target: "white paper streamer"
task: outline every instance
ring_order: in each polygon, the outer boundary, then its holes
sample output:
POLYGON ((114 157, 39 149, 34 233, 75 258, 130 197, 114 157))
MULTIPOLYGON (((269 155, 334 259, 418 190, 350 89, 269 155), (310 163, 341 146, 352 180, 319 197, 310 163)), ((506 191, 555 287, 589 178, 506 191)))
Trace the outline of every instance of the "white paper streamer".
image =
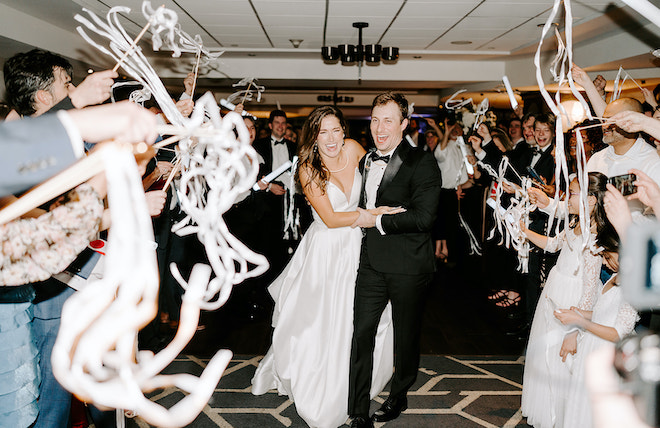
POLYGON ((260 102, 262 93, 265 91, 265 86, 259 85, 256 83, 256 79, 253 77, 247 77, 240 80, 239 82, 232 84, 232 87, 246 87, 246 89, 238 91, 233 94, 227 98, 227 101, 231 103, 244 103, 244 101, 251 101, 255 98, 254 95, 256 91, 256 102, 260 102))
POLYGON ((149 0, 144 0, 142 7, 142 12, 146 19, 152 22, 152 38, 153 50, 157 51, 164 47, 173 51, 172 57, 179 57, 182 52, 193 53, 200 56, 202 60, 201 65, 208 65, 225 52, 219 51, 213 52, 204 46, 200 35, 191 36, 181 29, 176 12, 172 10, 161 7, 153 9, 149 0))
MULTIPOLYGON (((572 18, 571 0, 555 0, 552 11, 545 24, 534 59, 536 70, 536 78, 541 93, 548 106, 556 117, 555 136, 556 140, 555 151, 555 180, 556 186, 555 199, 559 200, 562 191, 568 193, 569 178, 564 143, 564 136, 561 115, 569 116, 561 104, 561 87, 568 84, 573 95, 582 105, 589 119, 592 119, 591 111, 584 98, 575 86, 570 69, 573 62, 572 55, 572 18), (559 47, 557 55, 551 65, 551 72, 558 86, 554 101, 547 92, 541 71, 540 61, 543 42, 552 27, 561 5, 563 5, 565 13, 565 31, 566 43, 564 43, 555 27, 555 33, 559 47), (564 189, 560 188, 563 183, 564 189)), ((577 177, 580 181, 581 197, 583 201, 580 205, 581 209, 580 216, 588 222, 590 217, 587 212, 582 211, 583 206, 588 206, 586 203, 588 182, 581 181, 586 177, 583 173, 577 177)), ((589 232, 582 233, 581 245, 584 249, 587 244, 589 232)), ((577 152, 581 155, 577 160, 578 164, 582 163, 586 165, 583 148, 577 152)), ((550 230, 555 221, 554 212, 550 216, 548 228, 550 230)), ((568 224, 568 209, 563 220, 568 224)), ((556 222, 556 231, 559 232, 560 222, 556 222)))
MULTIPOLYGON (((291 161, 287 161, 275 170, 260 179, 265 183, 269 183, 279 176, 287 170, 292 167, 293 163, 291 161)), ((256 182, 252 188, 255 192, 259 190, 259 186, 256 182)), ((298 160, 296 155, 294 158, 294 163, 298 160)), ((293 177, 293 171, 292 174, 293 177)))
POLYGON ((457 143, 460 149, 462 156, 464 165, 468 174, 470 175, 474 175, 474 170, 473 165, 469 162, 468 157, 468 150, 465 142, 462 136, 458 136, 457 139, 457 143))
POLYGON ((505 74, 502 79, 505 86, 506 91, 510 100, 511 107, 514 111, 518 107, 518 103, 516 98, 509 80, 507 76, 505 74))
POLYGON ((288 185, 286 188, 287 193, 285 197, 284 212, 284 234, 283 238, 286 240, 291 239, 297 240, 301 231, 299 215, 299 210, 296 209, 294 196, 296 192, 295 174, 298 166, 298 156, 294 156, 292 162, 289 187, 288 185))
MULTIPOLYGON (((103 42, 94 40, 81 25, 77 27, 77 31, 87 42, 118 62, 126 52, 131 52, 122 62, 122 67, 130 76, 139 82, 152 93, 167 119, 174 125, 182 126, 184 117, 178 110, 159 77, 138 46, 131 48, 133 41, 121 25, 120 14, 130 14, 130 8, 122 6, 111 7, 106 17, 106 21, 102 21, 92 12, 84 8, 90 19, 78 14, 73 17, 91 33, 102 39, 107 39, 103 42)), ((211 53, 201 45, 201 40, 198 36, 194 39, 180 29, 177 23, 178 17, 174 11, 161 7, 154 11, 151 7, 149 1, 144 1, 142 8, 143 14, 151 24, 153 34, 152 39, 154 48, 158 49, 164 46, 174 51, 174 56, 178 56, 182 52, 202 52, 204 58, 207 63, 217 58, 221 53, 211 53), (182 46, 177 45, 178 41, 182 46)))
POLYGON ((445 102, 445 108, 453 110, 459 109, 468 105, 471 105, 473 101, 471 97, 465 100, 460 100, 456 98, 459 94, 468 91, 465 89, 461 89, 455 93, 448 99, 445 102))
MULTIPOLYGON (((220 105, 221 105, 231 111, 235 111, 236 105, 227 101, 226 99, 222 99, 219 101, 220 105)), ((254 118, 256 121, 256 117, 244 110, 241 113, 242 116, 248 116, 254 118)))
MULTIPOLYGON (((249 143, 249 134, 241 116, 232 112, 221 119, 218 106, 210 92, 198 99, 191 117, 185 124, 192 136, 202 124, 206 115, 211 120, 204 124, 203 132, 181 145, 183 170, 177 193, 182 208, 187 214, 186 218, 174 226, 172 230, 181 236, 195 233, 204 245, 215 276, 209 284, 204 296, 203 309, 213 310, 225 303, 234 284, 238 284, 247 278, 260 275, 268 269, 268 263, 265 257, 254 253, 230 233, 221 216, 230 208, 239 194, 250 189, 256 180, 258 169, 257 154, 249 143)), ((178 276, 185 290, 186 285, 173 267, 173 273, 178 276)))
POLYGON ((191 423, 207 403, 232 356, 230 351, 220 351, 211 360, 199 378, 189 374, 164 375, 160 374, 179 354, 194 334, 199 317, 199 303, 207 286, 211 269, 200 264, 194 267, 188 289, 183 298, 179 328, 173 341, 163 350, 156 354, 147 351, 137 352, 137 333, 156 315, 158 291, 158 272, 155 253, 152 244, 154 237, 141 182, 131 150, 111 146, 104 157, 108 189, 108 198, 113 225, 109 232, 108 247, 103 278, 88 285, 68 299, 63 308, 61 326, 52 354, 53 371, 59 383, 82 399, 104 407, 133 410, 152 426, 177 427, 191 423), (168 410, 145 397, 144 392, 173 385, 188 394, 168 410))
POLYGON ((489 102, 488 98, 484 98, 477 108, 475 114, 475 120, 472 126, 473 131, 476 131, 480 124, 483 123, 485 115, 489 108, 489 102))
POLYGON ((623 0, 624 4, 625 3, 634 9, 641 15, 653 23, 660 28, 660 10, 650 2, 647 0, 623 0))
POLYGON ((536 209, 535 205, 531 204, 526 190, 531 186, 531 180, 525 177, 521 177, 510 164, 508 157, 503 156, 497 172, 489 165, 479 161, 480 165, 493 177, 496 184, 495 198, 487 198, 487 205, 493 208, 495 223, 487 239, 492 240, 497 229, 501 237, 499 244, 516 251, 519 263, 517 269, 524 273, 528 272, 528 268, 530 245, 520 227, 520 220, 524 221, 525 225, 529 225, 529 213, 536 209), (521 181, 523 191, 517 193, 512 198, 509 206, 506 210, 501 204, 501 200, 503 193, 503 183, 508 183, 505 177, 508 168, 515 173, 521 181))

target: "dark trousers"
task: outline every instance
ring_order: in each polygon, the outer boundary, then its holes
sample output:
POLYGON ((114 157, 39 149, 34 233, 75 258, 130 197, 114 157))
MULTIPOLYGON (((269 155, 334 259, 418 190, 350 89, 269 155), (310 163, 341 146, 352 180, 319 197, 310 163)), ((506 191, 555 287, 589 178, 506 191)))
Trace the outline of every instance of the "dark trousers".
POLYGON ((349 387, 349 415, 368 417, 370 400, 371 379, 373 367, 373 356, 376 332, 381 315, 388 302, 391 301, 394 330, 395 371, 392 379, 390 397, 402 398, 415 381, 419 364, 420 333, 424 294, 433 274, 395 274, 378 272, 369 265, 366 245, 363 245, 354 302, 354 330, 352 342, 349 387))

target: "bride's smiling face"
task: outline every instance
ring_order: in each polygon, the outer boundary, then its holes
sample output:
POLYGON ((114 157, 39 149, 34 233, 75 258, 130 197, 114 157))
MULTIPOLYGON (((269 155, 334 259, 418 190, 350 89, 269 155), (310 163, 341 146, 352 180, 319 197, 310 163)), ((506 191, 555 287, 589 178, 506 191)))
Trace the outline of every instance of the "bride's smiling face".
POLYGON ((330 115, 322 119, 316 142, 319 152, 323 158, 334 158, 339 156, 344 140, 344 132, 339 120, 336 116, 330 115))

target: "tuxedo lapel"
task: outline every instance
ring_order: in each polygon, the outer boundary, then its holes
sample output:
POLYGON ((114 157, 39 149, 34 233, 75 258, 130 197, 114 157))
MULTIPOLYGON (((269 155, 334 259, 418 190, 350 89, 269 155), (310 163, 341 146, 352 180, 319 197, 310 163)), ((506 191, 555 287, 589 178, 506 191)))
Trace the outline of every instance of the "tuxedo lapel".
POLYGON ((369 159, 374 150, 370 150, 361 160, 359 166, 359 170, 361 174, 361 186, 359 202, 358 206, 362 208, 366 208, 366 182, 369 169, 371 163, 369 159))
POLYGON ((407 142, 404 140, 399 145, 392 155, 390 160, 387 165, 377 193, 377 201, 398 172, 410 148, 407 142))

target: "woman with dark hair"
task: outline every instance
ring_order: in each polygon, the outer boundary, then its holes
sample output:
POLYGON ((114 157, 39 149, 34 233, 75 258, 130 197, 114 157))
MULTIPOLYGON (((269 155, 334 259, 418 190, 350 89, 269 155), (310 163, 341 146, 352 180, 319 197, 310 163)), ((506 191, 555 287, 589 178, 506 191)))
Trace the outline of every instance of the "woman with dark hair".
MULTIPOLYGON (((346 126, 341 112, 333 106, 321 106, 312 111, 304 125, 298 150, 299 164, 296 176, 313 210, 314 221, 305 234, 289 264, 268 289, 275 302, 272 324, 274 328, 272 346, 260 364, 252 380, 252 393, 259 396, 274 388, 294 401, 298 414, 312 427, 334 428, 345 423, 348 417, 348 398, 349 364, 353 323, 353 300, 362 236, 360 228, 352 228, 359 215, 357 211, 361 182, 358 164, 366 152, 358 142, 345 138, 346 126)), ((372 398, 380 392, 391 377, 393 364, 391 309, 388 305, 381 319, 376 340, 371 394, 372 398)), ((403 210, 386 207, 379 207, 371 211, 375 214, 394 214, 403 210)))
POLYGON ((607 219, 604 207, 607 177, 600 172, 590 172, 588 176, 587 201, 590 220, 590 231, 582 231, 579 220, 580 206, 580 186, 577 179, 572 180, 569 187, 568 207, 571 220, 566 230, 556 237, 550 238, 531 231, 521 224, 522 230, 530 241, 546 251, 554 252, 561 250, 556 264, 551 270, 535 311, 526 352, 521 406, 522 414, 527 417, 527 424, 537 427, 549 427, 562 425, 571 373, 572 356, 576 349, 577 334, 569 334, 569 326, 564 327, 555 317, 556 309, 576 307, 582 311, 591 311, 597 298, 597 292, 601 283, 599 278, 602 261, 601 249, 610 252, 618 250, 618 235, 607 219), (581 236, 585 233, 590 235, 585 239, 581 236))
POLYGON ((585 129, 580 129, 580 128, 600 123, 600 121, 595 119, 592 120, 586 119, 568 131, 564 140, 567 146, 569 156, 567 158, 569 170, 569 173, 575 173, 577 170, 577 138, 576 133, 579 131, 583 141, 585 155, 587 162, 595 152, 599 151, 608 146, 602 142, 603 134, 601 127, 593 127, 585 129))

